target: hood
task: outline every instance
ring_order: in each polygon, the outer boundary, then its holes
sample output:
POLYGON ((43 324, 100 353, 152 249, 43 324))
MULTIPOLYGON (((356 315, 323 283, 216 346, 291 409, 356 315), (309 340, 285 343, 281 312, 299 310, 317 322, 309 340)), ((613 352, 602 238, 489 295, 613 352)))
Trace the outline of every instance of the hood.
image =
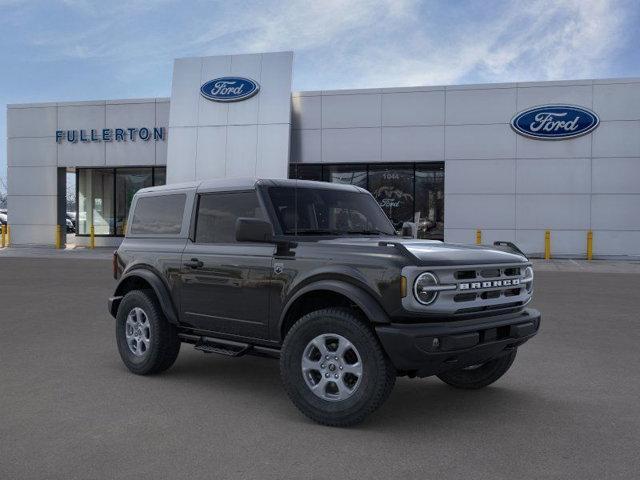
POLYGON ((397 237, 342 237, 328 240, 322 240, 318 243, 324 244, 360 247, 370 246, 377 249, 391 247, 379 246, 380 242, 392 242, 400 245, 411 255, 416 258, 420 265, 440 266, 498 264, 520 263, 528 261, 525 257, 519 254, 493 247, 445 243, 433 240, 420 240, 397 237))

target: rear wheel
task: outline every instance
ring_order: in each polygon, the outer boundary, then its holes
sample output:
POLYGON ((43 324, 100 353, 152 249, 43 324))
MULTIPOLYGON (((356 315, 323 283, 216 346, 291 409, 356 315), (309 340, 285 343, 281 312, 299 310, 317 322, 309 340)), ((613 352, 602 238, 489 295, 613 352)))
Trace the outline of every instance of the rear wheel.
POLYGON ((471 366, 456 370, 448 371, 437 375, 440 380, 454 387, 464 389, 479 389, 487 386, 493 383, 503 376, 508 371, 515 359, 517 350, 513 351, 478 365, 471 366))
POLYGON ((161 372, 172 366, 178 356, 180 344, 176 327, 167 321, 152 292, 145 290, 136 290, 126 293, 119 306, 116 321, 116 339, 119 352, 124 363, 131 372, 141 375, 148 375, 161 372))
POLYGON ((293 402, 302 413, 319 423, 332 426, 349 426, 361 422, 384 402, 390 393, 395 382, 396 372, 381 347, 370 327, 347 309, 333 308, 315 311, 304 316, 294 325, 287 335, 282 348, 280 362, 281 374, 285 389, 293 402))

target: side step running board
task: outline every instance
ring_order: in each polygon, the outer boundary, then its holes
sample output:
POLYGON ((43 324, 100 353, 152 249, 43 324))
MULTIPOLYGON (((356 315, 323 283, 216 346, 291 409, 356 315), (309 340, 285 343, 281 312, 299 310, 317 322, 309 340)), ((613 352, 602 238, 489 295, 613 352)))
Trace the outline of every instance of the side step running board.
POLYGON ((251 345, 244 343, 237 342, 221 339, 216 339, 205 337, 200 337, 200 338, 193 348, 208 353, 216 353, 229 356, 236 357, 244 355, 251 349, 251 345))
POLYGON ((280 354, 280 350, 276 348, 245 343, 220 338, 216 338, 198 335, 182 332, 178 335, 182 342, 193 344, 195 349, 199 350, 206 353, 215 353, 235 357, 239 357, 247 354, 279 359, 280 354))

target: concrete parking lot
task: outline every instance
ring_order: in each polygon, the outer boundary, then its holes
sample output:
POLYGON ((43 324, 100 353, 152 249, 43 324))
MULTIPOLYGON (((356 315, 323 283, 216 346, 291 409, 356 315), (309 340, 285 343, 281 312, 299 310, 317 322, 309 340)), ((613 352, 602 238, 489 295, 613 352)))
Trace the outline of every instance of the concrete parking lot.
POLYGON ((388 402, 363 425, 346 430, 318 426, 299 414, 281 389, 277 362, 253 357, 235 359, 203 354, 185 345, 174 367, 163 375, 146 378, 129 374, 120 360, 114 342, 114 320, 106 313, 106 299, 113 290, 109 260, 84 258, 1 258, 0 264, 0 479, 186 478, 254 479, 361 478, 576 479, 637 478, 640 467, 640 274, 539 270, 534 305, 544 313, 541 334, 521 349, 513 369, 495 385, 478 392, 457 391, 434 379, 400 379, 388 402))

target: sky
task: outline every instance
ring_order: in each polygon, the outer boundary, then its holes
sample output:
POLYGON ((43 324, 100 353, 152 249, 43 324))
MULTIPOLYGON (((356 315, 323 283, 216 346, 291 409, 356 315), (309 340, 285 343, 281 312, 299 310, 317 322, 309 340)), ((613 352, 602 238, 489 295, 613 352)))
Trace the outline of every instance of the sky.
MULTIPOLYGON (((621 77, 640 77, 640 0, 449 0, 435 1, 399 0, 233 1, 145 0, 0 0, 0 108, 6 112, 6 104, 51 101, 65 101, 170 96, 173 59, 179 57, 294 50, 293 90, 310 90, 621 77)), ((0 179, 6 180, 6 113, 0 114, 0 179)))

